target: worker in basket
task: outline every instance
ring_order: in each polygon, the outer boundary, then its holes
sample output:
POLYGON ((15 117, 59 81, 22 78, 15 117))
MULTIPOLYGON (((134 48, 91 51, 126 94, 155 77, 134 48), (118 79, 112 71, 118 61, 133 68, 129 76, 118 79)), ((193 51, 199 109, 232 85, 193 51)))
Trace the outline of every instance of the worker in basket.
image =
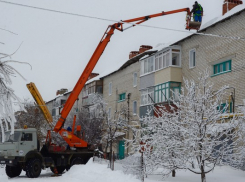
POLYGON ((199 4, 198 3, 196 0, 193 6, 193 8, 191 12, 192 14, 193 12, 193 18, 195 22, 202 22, 203 10, 202 6, 199 4))

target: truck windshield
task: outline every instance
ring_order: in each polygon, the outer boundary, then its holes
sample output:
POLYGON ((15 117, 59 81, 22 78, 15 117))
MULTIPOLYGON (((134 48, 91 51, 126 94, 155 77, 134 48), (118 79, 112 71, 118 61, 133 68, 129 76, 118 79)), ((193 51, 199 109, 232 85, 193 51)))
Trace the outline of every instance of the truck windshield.
MULTIPOLYGON (((13 135, 10 135, 10 131, 6 132, 5 133, 5 142, 18 142, 20 138, 21 132, 19 131, 15 131, 13 135)), ((0 133, 0 143, 2 143, 2 133, 0 133)))

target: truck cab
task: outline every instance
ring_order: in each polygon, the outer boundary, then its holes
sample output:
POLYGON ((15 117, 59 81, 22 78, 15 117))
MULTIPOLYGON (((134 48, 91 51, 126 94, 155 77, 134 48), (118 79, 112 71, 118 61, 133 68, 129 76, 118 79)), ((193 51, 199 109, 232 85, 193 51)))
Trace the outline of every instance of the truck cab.
MULTIPOLYGON (((0 135, 0 159, 4 158, 5 159, 13 159, 17 157, 25 157, 25 156, 29 151, 33 150, 37 150, 38 146, 37 138, 37 134, 36 129, 32 128, 27 128, 29 129, 17 129, 15 130, 13 135, 10 135, 10 131, 6 131, 4 135, 5 136, 4 141, 3 143, 2 140, 2 132, 0 135)), ((1 160, 0 163, 8 162, 8 160, 1 160)))
POLYGON ((10 131, 6 131, 3 136, 1 132, 0 135, 0 164, 5 164, 6 166, 6 172, 9 177, 14 177, 19 176, 23 168, 24 169, 25 169, 25 165, 29 155, 32 153, 38 153, 39 148, 39 144, 37 138, 37 130, 34 128, 29 128, 27 129, 16 129, 12 135, 10 131), (2 140, 3 138, 4 136, 4 140, 2 140))

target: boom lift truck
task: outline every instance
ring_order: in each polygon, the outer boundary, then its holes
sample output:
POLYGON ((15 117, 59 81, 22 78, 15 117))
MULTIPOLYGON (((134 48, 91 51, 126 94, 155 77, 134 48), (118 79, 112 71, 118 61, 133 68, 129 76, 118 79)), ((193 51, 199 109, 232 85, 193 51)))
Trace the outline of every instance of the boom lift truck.
MULTIPOLYGON (((52 145, 50 131, 48 133, 46 141, 41 150, 39 149, 37 139, 36 129, 31 128, 15 130, 15 135, 9 136, 10 132, 5 132, 7 137, 4 143, 0 143, 0 164, 6 164, 6 173, 10 178, 19 176, 22 170, 25 170, 28 177, 31 178, 35 178, 39 176, 42 169, 50 167, 53 172, 61 174, 65 169, 69 169, 73 164, 85 164, 93 154, 93 150, 89 147, 92 146, 85 141, 80 136, 75 134, 74 131, 76 116, 74 116, 72 131, 68 131, 63 128, 66 119, 69 113, 78 97, 88 78, 102 54, 116 29, 122 32, 127 29, 140 24, 152 18, 183 12, 187 12, 186 21, 186 29, 189 30, 191 29, 198 30, 201 24, 196 22, 191 22, 191 14, 189 8, 185 8, 172 11, 164 12, 127 20, 121 21, 112 25, 109 25, 87 65, 66 102, 62 111, 60 117, 53 130, 61 135, 62 137, 73 150, 67 150, 59 146, 52 145), (128 28, 122 28, 125 23, 132 23, 128 28)), ((45 105, 41 98, 41 96, 38 92, 33 85, 29 85, 28 88, 33 95, 38 105, 45 105)), ((48 122, 51 122, 45 108, 41 109, 46 117, 48 122)), ((81 131, 81 127, 77 126, 77 132, 81 131)))

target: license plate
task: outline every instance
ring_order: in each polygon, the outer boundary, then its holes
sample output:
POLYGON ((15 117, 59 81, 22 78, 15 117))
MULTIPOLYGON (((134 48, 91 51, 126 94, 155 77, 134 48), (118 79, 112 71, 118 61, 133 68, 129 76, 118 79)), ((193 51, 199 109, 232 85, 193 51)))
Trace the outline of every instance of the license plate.
POLYGON ((1 161, 1 163, 5 163, 5 161, 1 161))

